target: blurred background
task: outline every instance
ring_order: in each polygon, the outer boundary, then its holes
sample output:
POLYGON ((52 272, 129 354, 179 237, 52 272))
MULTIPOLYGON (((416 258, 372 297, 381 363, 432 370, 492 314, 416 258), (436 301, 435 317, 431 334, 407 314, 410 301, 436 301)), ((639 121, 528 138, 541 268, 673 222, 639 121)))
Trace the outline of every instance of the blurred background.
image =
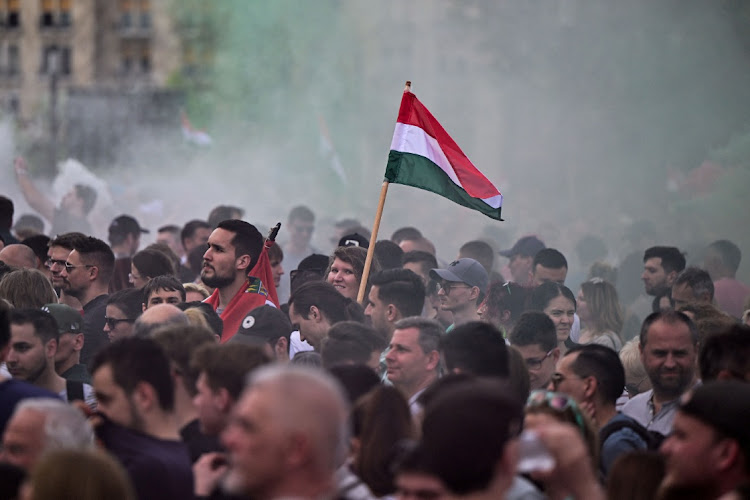
POLYGON ((440 255, 449 260, 466 240, 485 236, 506 249, 520 236, 533 233, 565 252, 588 232, 604 238, 612 261, 630 251, 625 236, 634 223, 647 220, 655 226, 660 242, 695 249, 717 238, 731 238, 743 248, 750 248, 750 232, 745 229, 750 207, 750 4, 744 0, 408 0, 273 0, 0 0, 0 191, 17 201, 17 214, 27 211, 13 176, 12 158, 24 154, 37 183, 59 197, 53 179, 85 168, 101 179, 108 192, 100 211, 103 235, 110 218, 122 212, 134 214, 147 228, 205 217, 215 204, 235 204, 246 209, 246 219, 263 227, 285 220, 290 207, 305 203, 319 215, 315 239, 327 251, 330 223, 347 216, 371 226, 405 79, 474 163, 504 194, 503 222, 497 222, 428 193, 391 185, 381 228, 383 239, 399 226, 415 225, 437 244, 440 255))

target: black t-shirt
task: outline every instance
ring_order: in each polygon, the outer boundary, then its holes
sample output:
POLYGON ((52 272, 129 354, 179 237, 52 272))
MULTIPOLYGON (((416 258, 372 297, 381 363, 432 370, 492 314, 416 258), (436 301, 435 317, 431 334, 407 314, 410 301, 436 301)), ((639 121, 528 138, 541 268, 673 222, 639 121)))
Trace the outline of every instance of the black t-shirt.
POLYGON ((84 322, 83 326, 84 342, 80 357, 80 362, 88 368, 90 362, 96 354, 105 346, 109 343, 109 339, 103 329, 105 324, 106 306, 108 295, 104 294, 95 298, 83 306, 83 314, 84 322))
POLYGON ((187 499, 193 498, 193 473, 187 446, 181 441, 159 439, 115 424, 106 420, 96 428, 96 434, 106 449, 121 462, 128 473, 136 492, 137 497, 141 500, 187 499))
POLYGON ((183 442, 187 445, 190 455, 191 460, 194 464, 202 454, 211 452, 224 451, 216 437, 206 435, 200 431, 199 419, 195 419, 183 427, 180 432, 183 442))

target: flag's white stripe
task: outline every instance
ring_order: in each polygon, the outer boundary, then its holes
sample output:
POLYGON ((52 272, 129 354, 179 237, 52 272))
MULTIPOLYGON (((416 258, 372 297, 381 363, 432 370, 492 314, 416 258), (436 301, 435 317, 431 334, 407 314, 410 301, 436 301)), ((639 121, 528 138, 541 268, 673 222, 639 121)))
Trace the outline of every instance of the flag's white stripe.
MULTIPOLYGON (((419 155, 424 157, 429 160, 443 170, 456 185, 465 191, 453 168, 436 139, 424 132, 424 130, 416 126, 397 122, 395 127, 394 134, 391 145, 391 150, 419 155)), ((502 203, 502 195, 497 195, 482 200, 493 208, 499 208, 502 203)))

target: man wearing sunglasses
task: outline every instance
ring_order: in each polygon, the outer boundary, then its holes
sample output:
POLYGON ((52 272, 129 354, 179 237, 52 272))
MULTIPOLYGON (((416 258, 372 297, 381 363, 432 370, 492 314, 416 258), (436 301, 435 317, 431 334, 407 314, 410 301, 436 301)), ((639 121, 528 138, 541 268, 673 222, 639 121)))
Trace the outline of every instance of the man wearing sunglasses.
POLYGON ((109 284, 114 268, 114 255, 110 247, 103 241, 93 237, 86 237, 74 243, 74 247, 68 256, 63 269, 60 274, 63 281, 63 290, 69 295, 77 299, 83 308, 84 324, 83 330, 84 336, 84 344, 81 354, 81 363, 88 365, 89 360, 102 348, 108 343, 108 339, 103 333, 109 284))
POLYGON ((86 236, 82 233, 75 232, 71 232, 54 237, 48 244, 47 259, 44 266, 49 270, 49 277, 55 290, 58 294, 60 303, 66 304, 77 310, 81 310, 82 306, 78 300, 65 292, 64 288, 65 282, 62 276, 68 256, 77 242, 85 240, 86 236))

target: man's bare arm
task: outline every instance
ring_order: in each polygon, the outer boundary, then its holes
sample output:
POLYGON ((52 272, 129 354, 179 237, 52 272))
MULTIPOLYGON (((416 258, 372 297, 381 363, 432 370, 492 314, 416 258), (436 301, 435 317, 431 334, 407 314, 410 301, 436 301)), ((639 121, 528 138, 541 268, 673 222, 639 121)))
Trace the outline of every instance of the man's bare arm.
POLYGON ((55 206, 52 201, 37 188, 29 177, 26 162, 22 157, 17 157, 14 163, 14 167, 17 181, 26 200, 32 208, 51 223, 54 220, 55 206))

